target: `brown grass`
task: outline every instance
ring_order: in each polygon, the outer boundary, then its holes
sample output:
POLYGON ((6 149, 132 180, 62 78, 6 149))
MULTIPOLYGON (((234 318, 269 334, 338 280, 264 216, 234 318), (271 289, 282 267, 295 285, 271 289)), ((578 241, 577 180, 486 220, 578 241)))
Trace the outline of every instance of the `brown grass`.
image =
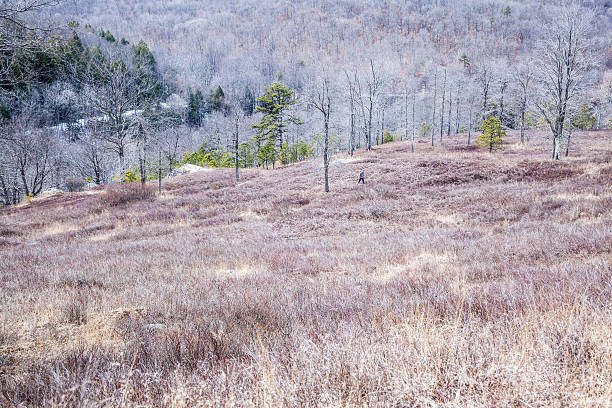
POLYGON ((186 175, 167 181, 162 194, 110 199, 125 192, 114 186, 97 195, 78 192, 52 196, 0 211, 0 406, 359 406, 600 407, 612 405, 612 182, 612 136, 609 131, 576 134, 576 150, 559 163, 550 161, 547 139, 523 146, 508 143, 503 151, 494 153, 463 148, 463 139, 451 139, 442 147, 419 143, 413 155, 407 143, 393 143, 331 161, 331 193, 322 193, 320 159, 271 171, 254 169, 243 172, 243 179, 236 184, 231 168, 186 175), (366 168, 366 185, 356 185, 360 168, 366 168))
POLYGON ((156 191, 155 187, 150 185, 143 185, 139 183, 123 183, 108 186, 101 198, 101 202, 107 206, 116 206, 136 201, 148 199, 155 197, 156 191))

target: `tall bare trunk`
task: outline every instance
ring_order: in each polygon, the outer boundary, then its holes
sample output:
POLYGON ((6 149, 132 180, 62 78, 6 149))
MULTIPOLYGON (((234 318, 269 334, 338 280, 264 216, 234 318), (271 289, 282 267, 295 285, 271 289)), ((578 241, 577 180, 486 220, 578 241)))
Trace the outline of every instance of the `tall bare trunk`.
POLYGON ((441 111, 440 130, 440 144, 444 143, 443 142, 443 137, 444 117, 445 96, 446 77, 447 75, 446 69, 444 72, 443 91, 441 107, 441 111))
POLYGON ((416 94, 414 89, 413 91, 413 95, 412 114, 412 128, 411 147, 411 151, 414 152, 415 129, 415 110, 416 94))
POLYGON ((372 119, 373 101, 371 97, 370 99, 370 103, 369 116, 368 125, 367 144, 367 149, 371 151, 372 143, 371 137, 372 131, 372 119))
POLYGON ((469 101, 470 105, 469 112, 468 134, 467 144, 470 145, 471 138, 472 122, 473 102, 473 101, 471 98, 469 101))
POLYGON ((434 88, 433 109, 432 117, 431 134, 431 145, 434 146, 435 122, 435 117, 437 93, 437 66, 436 68, 434 82, 434 88))
POLYGON ((354 114, 352 104, 352 100, 351 103, 351 119, 350 148, 350 155, 353 156, 355 147, 355 138, 354 119, 354 114))
POLYGON ((329 125, 328 120, 329 122, 329 117, 325 115, 324 124, 324 132, 325 136, 324 145, 324 174, 325 182, 324 191, 329 193, 328 167, 329 169, 328 146, 329 138, 328 131, 329 125))
POLYGON ((158 160, 159 158, 158 165, 158 191, 161 195, 162 189, 162 158, 161 151, 160 149, 158 153, 159 155, 158 160))
POLYGON ((385 111, 384 106, 383 104, 381 115, 382 116, 381 123, 380 143, 381 144, 385 143, 384 142, 384 129, 385 115, 385 111))
POLYGON ((520 134, 520 138, 521 144, 524 144, 524 139, 525 119, 525 109, 524 104, 522 104, 521 109, 521 121, 520 134))
POLYGON ((235 149, 235 178, 237 182, 239 179, 239 121, 238 117, 236 117, 235 122, 235 135, 234 133, 235 139, 234 138, 235 146, 234 144, 235 149))
POLYGON ((450 136, 451 126, 452 105, 452 87, 449 91, 449 109, 448 122, 447 133, 447 137, 450 136))
POLYGON ((572 132, 572 125, 571 120, 570 123, 568 125, 568 133, 567 142, 566 146, 565 157, 568 157, 571 138, 572 132))
MULTIPOLYGON (((404 120, 404 130, 406 137, 407 140, 408 138, 408 94, 407 85, 405 88, 404 114, 405 114, 404 120)), ((402 140, 402 135, 400 132, 400 140, 402 140)))
POLYGON ((500 106, 500 110, 499 119, 503 127, 503 123, 504 103, 504 97, 507 86, 507 82, 505 81, 503 81, 501 88, 500 106))
POLYGON ((460 129, 460 95, 458 95, 456 101, 456 133, 458 136, 460 129))

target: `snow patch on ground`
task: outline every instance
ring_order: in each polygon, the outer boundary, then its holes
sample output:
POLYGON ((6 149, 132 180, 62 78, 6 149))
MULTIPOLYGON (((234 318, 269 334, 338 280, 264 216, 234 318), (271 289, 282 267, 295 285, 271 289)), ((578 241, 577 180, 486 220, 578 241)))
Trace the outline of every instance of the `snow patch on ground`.
POLYGON ((358 160, 359 159, 352 157, 348 157, 350 158, 346 158, 338 159, 333 161, 332 164, 344 164, 354 162, 358 160))
POLYGON ((210 171, 211 169, 191 164, 185 164, 181 166, 176 168, 171 172, 169 173, 168 177, 172 177, 185 174, 190 174, 205 170, 210 171))

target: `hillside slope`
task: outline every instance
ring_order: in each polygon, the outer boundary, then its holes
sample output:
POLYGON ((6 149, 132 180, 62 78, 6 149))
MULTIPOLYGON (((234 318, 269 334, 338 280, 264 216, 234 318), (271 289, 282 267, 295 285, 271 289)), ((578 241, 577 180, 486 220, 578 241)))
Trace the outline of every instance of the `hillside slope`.
POLYGON ((322 193, 320 159, 273 170, 246 169, 236 184, 232 169, 211 170, 170 179, 160 196, 114 205, 108 190, 59 194, 0 211, 0 386, 4 403, 34 405, 118 403, 173 406, 213 405, 324 406, 370 405, 425 406, 456 403, 460 406, 603 406, 611 402, 612 354, 612 135, 608 131, 577 134, 578 148, 561 162, 550 161, 548 141, 517 145, 514 133, 503 151, 492 154, 466 146, 461 138, 448 139, 444 148, 417 142, 415 154, 406 142, 391 143, 351 157, 335 157, 330 167, 331 193, 322 193), (365 169, 366 185, 356 185, 360 169, 365 169))

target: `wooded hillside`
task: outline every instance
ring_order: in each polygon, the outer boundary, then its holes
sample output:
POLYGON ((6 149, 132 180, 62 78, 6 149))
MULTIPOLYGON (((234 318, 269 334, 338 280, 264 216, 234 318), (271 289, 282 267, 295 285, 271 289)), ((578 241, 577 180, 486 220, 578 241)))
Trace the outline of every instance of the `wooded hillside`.
POLYGON ((100 184, 120 180, 148 180, 184 162, 206 166, 274 167, 318 155, 331 155, 394 140, 426 140, 441 145, 450 134, 463 134, 469 144, 486 119, 496 116, 502 129, 520 129, 522 142, 528 142, 534 129, 547 129, 553 158, 571 151, 571 130, 606 129, 612 119, 612 10, 607 1, 582 1, 566 5, 560 1, 342 1, 210 1, 120 1, 105 3, 95 1, 63 2, 30 0, 5 2, 16 6, 1 14, 4 40, 1 103, 4 136, 0 142, 7 153, 0 158, 0 194, 5 205, 50 188, 67 189, 67 179, 100 184), (276 112, 265 108, 265 101, 278 97, 265 89, 285 91, 291 103, 276 112), (325 86, 330 110, 322 116, 315 103, 325 86))

